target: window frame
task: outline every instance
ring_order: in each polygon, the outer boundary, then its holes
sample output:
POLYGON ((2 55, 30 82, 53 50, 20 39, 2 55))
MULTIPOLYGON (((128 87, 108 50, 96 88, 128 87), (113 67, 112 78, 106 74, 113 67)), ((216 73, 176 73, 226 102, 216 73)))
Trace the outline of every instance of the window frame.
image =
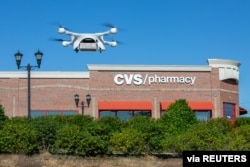
POLYGON ((229 120, 235 120, 236 118, 236 105, 235 103, 223 102, 223 117, 228 119, 229 120), (229 111, 230 113, 228 114, 227 112, 229 111))

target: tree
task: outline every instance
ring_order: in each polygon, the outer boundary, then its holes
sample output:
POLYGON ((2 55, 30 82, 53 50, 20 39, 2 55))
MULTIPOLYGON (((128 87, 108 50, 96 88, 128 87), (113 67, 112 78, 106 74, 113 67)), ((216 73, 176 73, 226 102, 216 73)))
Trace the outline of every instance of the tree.
POLYGON ((198 122, 196 118, 195 114, 192 110, 188 105, 187 101, 184 99, 179 99, 181 100, 176 100, 174 104, 173 102, 169 107, 164 114, 161 119, 162 123, 165 124, 167 132, 171 135, 174 135, 179 134, 186 131, 188 129, 194 124, 195 124, 198 122))

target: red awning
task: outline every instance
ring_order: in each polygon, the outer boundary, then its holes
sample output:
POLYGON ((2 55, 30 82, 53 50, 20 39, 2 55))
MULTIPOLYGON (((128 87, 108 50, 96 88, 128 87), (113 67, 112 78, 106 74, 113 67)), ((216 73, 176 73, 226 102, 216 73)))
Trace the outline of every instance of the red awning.
POLYGON ((188 102, 188 104, 192 110, 213 110, 214 108, 212 103, 210 102, 188 102))
POLYGON ((151 102, 147 101, 102 101, 98 103, 98 109, 101 110, 152 110, 152 106, 151 102))
MULTIPOLYGON (((213 110, 214 108, 212 102, 196 101, 190 101, 192 102, 188 102, 189 107, 193 110, 213 110)), ((161 110, 165 110, 173 103, 175 102, 165 101, 164 101, 160 103, 161 105, 161 110)))
POLYGON ((160 102, 161 110, 165 110, 174 102, 166 101, 162 101, 164 102, 160 102))
POLYGON ((243 115, 248 113, 248 111, 242 107, 239 107, 240 115, 243 115))

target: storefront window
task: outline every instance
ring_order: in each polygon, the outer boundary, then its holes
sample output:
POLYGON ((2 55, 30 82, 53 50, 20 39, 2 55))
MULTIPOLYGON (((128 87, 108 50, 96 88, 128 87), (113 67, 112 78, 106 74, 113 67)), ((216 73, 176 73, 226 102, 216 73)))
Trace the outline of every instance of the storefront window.
POLYGON ((31 118, 37 118, 35 117, 45 116, 45 113, 42 111, 34 111, 36 112, 31 111, 31 118))
POLYGON ((105 116, 116 116, 116 111, 112 112, 113 111, 103 111, 101 112, 100 113, 100 118, 104 117, 105 116))
POLYGON ((223 109, 224 117, 230 120, 234 120, 235 118, 235 112, 236 114, 235 108, 235 104, 231 103, 223 103, 223 109))
POLYGON ((31 117, 34 118, 41 116, 45 116, 60 115, 78 115, 78 112, 74 110, 32 110, 31 113, 31 117))
POLYGON ((47 116, 57 115, 61 115, 61 113, 57 111, 48 111, 47 114, 47 116))
POLYGON ((133 117, 133 111, 117 111, 117 117, 123 120, 127 120, 133 117))
POLYGON ((151 112, 149 111, 100 111, 100 118, 101 118, 105 116, 114 116, 118 117, 118 118, 123 120, 127 120, 135 116, 146 116, 150 117, 151 116, 151 112))
POLYGON ((134 114, 134 116, 146 116, 151 117, 151 112, 147 111, 148 112, 142 111, 135 111, 134 114))
POLYGON ((201 121, 208 121, 211 117, 211 111, 194 111, 195 113, 196 118, 201 121))

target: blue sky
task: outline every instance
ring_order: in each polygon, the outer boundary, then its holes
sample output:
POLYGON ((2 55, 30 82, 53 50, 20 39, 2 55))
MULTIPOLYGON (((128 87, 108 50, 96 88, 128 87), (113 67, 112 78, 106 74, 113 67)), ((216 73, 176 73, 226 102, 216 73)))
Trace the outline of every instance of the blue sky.
POLYGON ((249 64, 250 46, 250 0, 199 0, 147 0, 143 1, 129 0, 75 0, 71 1, 53 0, 38 0, 34 1, 26 0, 12 0, 10 1, 0 1, 1 38, 0 55, 0 70, 3 71, 9 70, 13 71, 17 69, 15 62, 14 55, 19 49, 24 56, 21 65, 36 65, 34 54, 39 48, 44 54, 40 71, 87 71, 86 64, 139 64, 170 65, 207 65, 207 59, 211 58, 230 59, 241 62, 240 73, 240 105, 250 111, 250 100, 249 96, 250 92, 249 84, 250 80, 249 73, 250 68, 249 64), (107 46, 106 51, 100 54, 99 52, 81 52, 75 53, 70 46, 65 48, 58 42, 49 41, 50 38, 61 38, 68 39, 68 36, 57 34, 57 26, 50 23, 59 23, 75 32, 89 33, 106 31, 107 27, 102 26, 103 23, 110 23, 122 29, 117 35, 110 35, 110 39, 115 39, 124 43, 114 48, 107 46))

